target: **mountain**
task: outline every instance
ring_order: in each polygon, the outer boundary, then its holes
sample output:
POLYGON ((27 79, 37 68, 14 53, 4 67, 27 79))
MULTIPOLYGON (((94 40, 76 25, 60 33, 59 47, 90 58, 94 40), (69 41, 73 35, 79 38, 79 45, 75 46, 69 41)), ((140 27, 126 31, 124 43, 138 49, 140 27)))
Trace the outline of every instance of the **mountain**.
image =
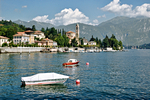
MULTIPOLYGON (((110 38, 113 33, 116 36, 117 40, 121 40, 122 41, 124 45, 141 45, 146 43, 150 43, 150 18, 134 18, 124 17, 120 16, 122 17, 116 17, 112 19, 102 23, 97 26, 94 26, 81 23, 77 23, 79 24, 80 33, 80 37, 84 37, 89 40, 92 36, 92 34, 95 39, 97 37, 102 40, 106 35, 110 38)), ((57 29, 64 29, 66 31, 71 31, 75 32, 75 28, 76 24, 72 24, 64 26, 64 25, 59 26, 55 26, 49 23, 44 23, 33 21, 27 22, 19 21, 14 23, 25 25, 27 27, 32 27, 32 25, 35 25, 36 27, 36 29, 40 30, 43 26, 44 28, 49 27, 55 27, 57 29)))
POLYGON ((36 27, 36 29, 41 30, 42 27, 46 29, 48 27, 49 28, 54 27, 54 25, 49 23, 40 22, 34 21, 27 22, 19 20, 13 22, 17 24, 24 25, 26 27, 30 27, 31 29, 34 24, 36 27))

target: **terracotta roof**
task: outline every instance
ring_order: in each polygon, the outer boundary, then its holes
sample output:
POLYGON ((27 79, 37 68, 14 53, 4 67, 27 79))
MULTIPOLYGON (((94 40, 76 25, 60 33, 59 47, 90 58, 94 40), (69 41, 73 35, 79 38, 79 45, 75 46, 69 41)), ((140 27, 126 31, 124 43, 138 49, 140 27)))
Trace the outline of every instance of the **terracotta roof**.
POLYGON ((2 36, 0 36, 0 39, 9 39, 9 38, 2 36))
POLYGON ((42 33, 42 32, 38 30, 36 31, 34 32, 36 33, 42 33))
POLYGON ((25 32, 17 32, 17 34, 25 34, 25 32))
POLYGON ((41 40, 43 41, 49 41, 53 42, 53 40, 47 38, 45 39, 41 40))
POLYGON ((14 35, 12 36, 28 36, 30 35, 22 34, 16 34, 14 35))
POLYGON ((71 33, 75 34, 75 32, 69 31, 67 32, 66 33, 66 34, 71 33))
POLYGON ((2 24, 0 24, 0 26, 5 26, 2 24))
POLYGON ((28 31, 29 33, 34 31, 31 30, 25 30, 27 31, 23 31, 27 33, 28 31))

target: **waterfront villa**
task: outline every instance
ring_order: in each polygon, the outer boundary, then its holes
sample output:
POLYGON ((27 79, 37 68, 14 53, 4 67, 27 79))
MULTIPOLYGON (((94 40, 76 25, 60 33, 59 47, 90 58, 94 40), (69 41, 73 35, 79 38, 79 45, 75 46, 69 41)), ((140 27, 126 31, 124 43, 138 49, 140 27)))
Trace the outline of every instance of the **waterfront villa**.
POLYGON ((44 33, 38 30, 39 31, 35 31, 34 33, 34 37, 41 39, 43 38, 44 40, 45 36, 44 33))
POLYGON ((96 45, 96 42, 94 41, 90 41, 89 40, 88 45, 96 45))
POLYGON ((17 34, 13 35, 13 42, 14 44, 23 43, 27 43, 28 42, 30 44, 34 43, 34 36, 32 34, 30 35, 25 34, 25 32, 17 32, 17 34))
POLYGON ((84 38, 83 39, 83 45, 88 45, 88 40, 84 38))
POLYGON ((71 40, 75 38, 76 35, 77 34, 71 31, 67 31, 69 32, 66 32, 66 37, 70 38, 69 39, 69 43, 71 43, 71 40))
POLYGON ((25 32, 17 32, 17 34, 13 35, 13 42, 14 44, 25 43, 29 42, 29 35, 25 34, 25 32))
POLYGON ((0 36, 0 45, 1 47, 3 43, 5 43, 9 44, 8 38, 9 40, 9 38, 2 36, 0 36))
POLYGON ((38 43, 38 46, 57 46, 57 42, 54 41, 50 39, 46 38, 46 39, 41 40, 43 41, 35 41, 35 43, 38 43))
POLYGON ((70 38, 69 39, 69 43, 71 43, 71 40, 75 38, 76 38, 76 40, 79 46, 80 42, 79 44, 79 24, 76 24, 76 33, 71 31, 66 32, 66 37, 70 38))

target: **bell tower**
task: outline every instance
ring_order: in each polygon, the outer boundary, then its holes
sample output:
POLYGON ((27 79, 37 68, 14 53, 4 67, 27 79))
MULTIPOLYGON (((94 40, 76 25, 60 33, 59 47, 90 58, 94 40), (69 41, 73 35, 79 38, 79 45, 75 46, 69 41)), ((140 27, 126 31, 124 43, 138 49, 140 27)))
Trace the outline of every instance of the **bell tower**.
POLYGON ((76 24, 76 40, 79 46, 79 24, 76 24))

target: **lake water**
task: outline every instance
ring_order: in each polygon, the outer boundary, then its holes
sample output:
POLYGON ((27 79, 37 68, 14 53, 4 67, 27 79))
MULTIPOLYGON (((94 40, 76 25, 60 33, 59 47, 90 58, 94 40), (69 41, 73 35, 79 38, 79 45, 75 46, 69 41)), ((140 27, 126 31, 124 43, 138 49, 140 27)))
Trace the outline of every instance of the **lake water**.
POLYGON ((111 52, 89 53, 29 53, 31 54, 25 53, 21 54, 17 53, 11 54, 0 54, 0 99, 150 99, 150 50, 130 50, 126 52, 111 52), (38 73, 45 73, 48 72, 54 72, 70 76, 71 78, 66 81, 63 85, 51 85, 31 86, 21 87, 21 77, 29 76, 38 73), (66 62, 69 58, 74 58, 80 61, 79 66, 71 68, 63 68, 62 63, 66 62), (76 85, 76 81, 78 78, 80 81, 80 85, 76 85), (87 67, 86 62, 90 62, 87 67))

